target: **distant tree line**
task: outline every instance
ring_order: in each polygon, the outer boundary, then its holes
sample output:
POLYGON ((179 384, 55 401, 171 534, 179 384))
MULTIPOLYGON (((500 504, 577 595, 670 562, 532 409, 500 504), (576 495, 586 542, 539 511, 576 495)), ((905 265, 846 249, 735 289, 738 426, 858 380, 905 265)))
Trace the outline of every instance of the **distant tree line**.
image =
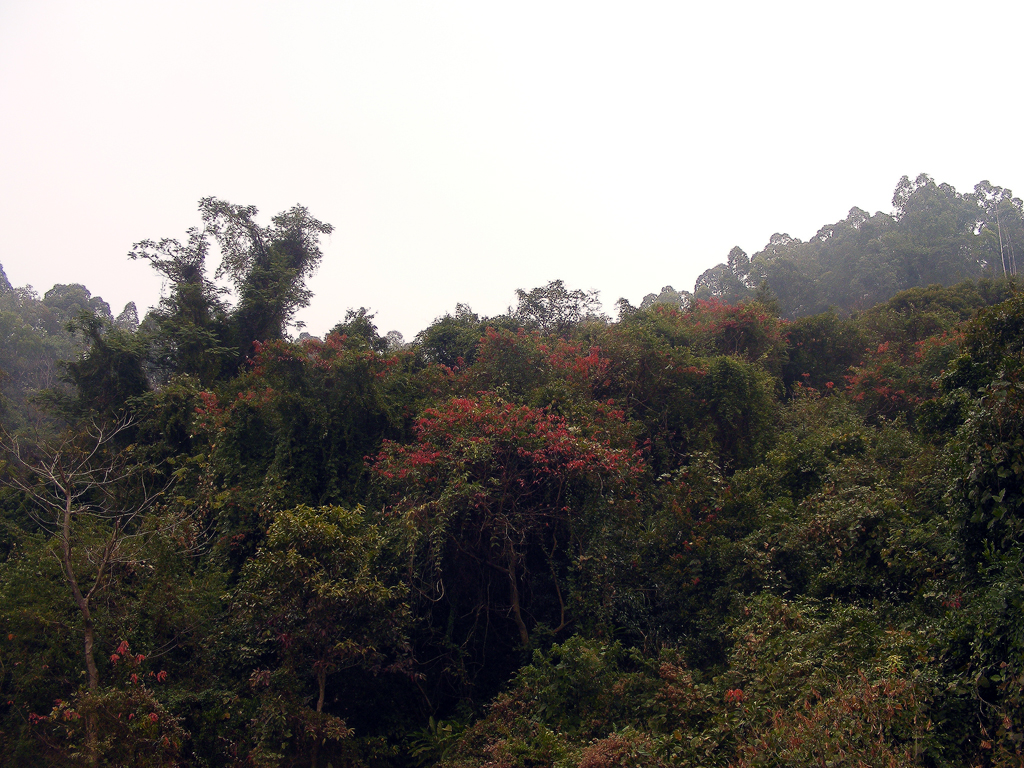
MULTIPOLYGON (((844 220, 822 227, 808 242, 777 232, 766 246, 749 257, 738 245, 730 251, 726 262, 708 269, 697 278, 692 297, 699 299, 717 298, 731 304, 752 298, 759 288, 769 290, 779 301, 782 316, 791 319, 833 309, 845 314, 869 308, 906 289, 934 284, 949 285, 970 279, 1016 276, 1018 258, 1024 259, 1024 203, 1009 190, 982 180, 971 192, 961 194, 948 184, 938 184, 924 173, 912 181, 904 175, 893 194, 893 212, 870 214, 854 206, 844 220)), ((666 287, 661 294, 645 297, 643 309, 657 302, 683 304, 692 295, 666 287)))

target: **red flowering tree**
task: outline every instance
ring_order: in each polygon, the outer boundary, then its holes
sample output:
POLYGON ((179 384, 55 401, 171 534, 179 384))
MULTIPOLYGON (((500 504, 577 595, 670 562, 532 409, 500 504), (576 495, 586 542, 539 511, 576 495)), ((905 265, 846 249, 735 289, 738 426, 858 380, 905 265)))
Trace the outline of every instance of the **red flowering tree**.
POLYGON ((962 343, 962 333, 941 333, 914 343, 904 350, 887 341, 864 351, 860 365, 851 366, 845 378, 853 401, 865 409, 869 419, 894 418, 904 415, 912 417, 917 407, 922 403, 939 396, 939 377, 957 353, 962 343))
POLYGON ((536 331, 495 329, 489 326, 480 340, 474 364, 468 369, 463 381, 463 389, 470 392, 491 391, 512 399, 537 405, 551 405, 564 413, 583 406, 605 382, 611 361, 603 355, 599 347, 553 337, 545 337, 536 331))
POLYGON ((729 305, 716 299, 695 301, 683 318, 685 323, 693 328, 699 346, 712 353, 741 356, 752 362, 760 361, 769 369, 775 369, 785 357, 787 322, 773 315, 769 309, 759 302, 748 302, 736 305, 729 305))
POLYGON ((28 721, 49 764, 74 766, 97 765, 121 768, 143 764, 160 768, 174 768, 181 765, 181 753, 190 735, 182 728, 179 718, 160 703, 154 690, 167 681, 168 673, 161 669, 150 669, 144 654, 132 653, 128 641, 122 640, 110 658, 113 685, 80 690, 67 699, 56 699, 48 714, 29 713, 28 721))
MULTIPOLYGON (((511 404, 489 394, 478 398, 452 399, 437 409, 428 409, 415 427, 416 441, 409 446, 386 441, 373 469, 391 496, 386 512, 402 519, 410 536, 411 569, 420 594, 432 602, 435 617, 448 623, 444 633, 466 645, 475 633, 511 620, 520 643, 527 645, 533 625, 543 622, 558 632, 570 621, 565 582, 573 563, 586 554, 587 529, 597 509, 614 513, 643 464, 634 446, 614 447, 600 423, 572 424, 544 409, 511 404)), ((603 415, 609 421, 622 420, 622 413, 609 411, 603 415)))

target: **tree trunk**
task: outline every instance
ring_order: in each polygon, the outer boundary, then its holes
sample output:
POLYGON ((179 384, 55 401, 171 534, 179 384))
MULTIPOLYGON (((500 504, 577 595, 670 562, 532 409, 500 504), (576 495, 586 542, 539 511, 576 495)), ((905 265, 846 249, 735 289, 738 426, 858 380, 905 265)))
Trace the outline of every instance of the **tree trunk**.
MULTIPOLYGON (((77 606, 82 614, 84 635, 84 651, 87 673, 87 682, 90 693, 95 693, 99 686, 98 672, 94 654, 94 628, 89 607, 89 599, 82 594, 73 570, 71 559, 71 533, 72 501, 70 493, 66 491, 61 540, 62 560, 65 576, 77 606)), ((86 747, 88 763, 94 766, 97 762, 97 729, 96 714, 90 709, 86 715, 86 747)), ((100 578, 102 574, 98 573, 96 578, 100 578)))
POLYGON ((511 597, 511 605, 514 619, 519 631, 520 639, 524 647, 528 645, 529 639, 528 631, 522 616, 519 593, 518 589, 515 564, 513 563, 507 572, 509 577, 511 597))
POLYGON ((98 675, 98 671, 94 657, 94 627, 87 607, 82 611, 85 616, 84 625, 84 649, 86 661, 88 685, 90 692, 94 692, 99 688, 98 675))
MULTIPOLYGON (((84 647, 88 677, 89 692, 94 694, 98 687, 98 672, 94 657, 94 629, 88 609, 87 603, 83 609, 84 621, 84 647)), ((95 712, 91 706, 86 714, 86 748, 89 765, 96 765, 98 757, 97 750, 97 720, 95 712)))
POLYGON ((317 678, 319 689, 319 695, 316 707, 316 712, 321 713, 325 698, 325 690, 326 668, 323 668, 317 671, 317 678))
MULTIPOLYGON (((319 692, 316 708, 316 713, 321 713, 325 699, 326 664, 324 667, 317 670, 317 680, 319 692)), ((317 730, 314 734, 314 739, 312 747, 312 753, 311 768, 317 768, 319 748, 321 739, 319 731, 321 723, 317 722, 317 730)))
POLYGON ((87 675, 87 695, 83 697, 86 729, 86 755, 88 765, 98 765, 98 715, 93 706, 100 684, 96 658, 96 628, 91 613, 91 598, 103 590, 109 581, 126 526, 150 509, 162 491, 146 488, 145 479, 127 454, 111 453, 113 439, 133 423, 126 417, 106 429, 95 422, 82 424, 55 443, 37 442, 41 454, 27 457, 16 439, 0 428, 0 446, 17 457, 22 469, 12 477, 14 485, 34 501, 30 516, 53 536, 60 551, 59 557, 64 577, 83 622, 81 637, 87 675), (108 539, 100 554, 80 559, 78 574, 72 552, 76 543, 74 527, 79 515, 108 522, 112 525, 108 539), (115 497, 122 486, 141 491, 140 501, 130 510, 119 509, 115 497), (92 566, 96 573, 89 584, 92 566))

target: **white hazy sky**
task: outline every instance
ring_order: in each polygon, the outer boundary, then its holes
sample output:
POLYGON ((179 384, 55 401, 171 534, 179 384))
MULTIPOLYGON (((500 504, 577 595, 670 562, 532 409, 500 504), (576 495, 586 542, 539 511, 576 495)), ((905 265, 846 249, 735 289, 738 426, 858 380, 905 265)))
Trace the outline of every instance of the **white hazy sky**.
POLYGON ((82 282, 116 311, 133 299, 142 311, 157 301, 162 287, 147 265, 125 259, 135 240, 184 236, 204 195, 258 206, 263 220, 300 202, 336 228, 311 287, 317 295, 300 317, 315 334, 331 328, 351 306, 374 309, 381 332, 396 328, 409 338, 461 301, 490 316, 512 305, 515 291, 562 278, 570 288, 598 289, 609 310, 620 295, 635 303, 667 284, 692 290, 695 278, 738 245, 753 254, 778 230, 806 240, 822 225, 844 218, 851 206, 888 211, 899 176, 924 172, 965 192, 983 178, 1010 188, 1024 187, 1024 157, 1018 148, 1021 119, 1019 37, 1024 25, 1024 2, 883 2, 490 2, 182 0, 0 0, 0 260, 12 283, 44 291, 55 283, 82 282))

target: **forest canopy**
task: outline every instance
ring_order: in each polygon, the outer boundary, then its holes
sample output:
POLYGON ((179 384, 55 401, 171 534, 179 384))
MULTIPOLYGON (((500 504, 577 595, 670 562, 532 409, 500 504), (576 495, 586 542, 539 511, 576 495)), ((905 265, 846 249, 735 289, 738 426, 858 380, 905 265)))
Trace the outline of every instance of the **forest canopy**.
POLYGON ((515 291, 516 306, 490 318, 461 303, 409 341, 379 332, 372 310, 352 307, 325 338, 291 334, 330 227, 299 205, 260 224, 256 208, 206 197, 185 239, 145 240, 129 250, 166 279, 165 296, 143 318, 131 304, 118 314, 81 284, 57 285, 42 295, 0 279, 0 756, 22 766, 628 766, 1019 766, 1024 758, 1024 300, 1016 276, 1016 250, 1024 249, 1024 204, 1009 191, 983 181, 967 194, 923 176, 897 184, 891 213, 852 212, 805 242, 780 233, 752 257, 737 247, 685 292, 667 286, 609 319, 595 294, 557 281, 515 291))

